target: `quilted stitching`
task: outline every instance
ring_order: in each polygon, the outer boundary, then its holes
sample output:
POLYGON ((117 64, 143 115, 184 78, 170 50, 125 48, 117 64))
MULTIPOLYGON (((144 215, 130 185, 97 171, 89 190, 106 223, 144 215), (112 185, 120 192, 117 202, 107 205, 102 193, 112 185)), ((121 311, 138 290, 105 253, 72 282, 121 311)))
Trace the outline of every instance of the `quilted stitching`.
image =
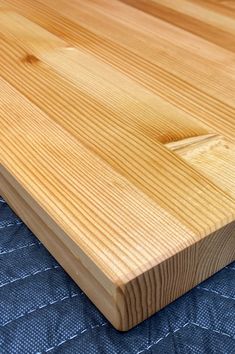
POLYGON ((132 353, 136 354, 151 353, 209 353, 233 354, 235 350, 235 263, 230 265, 161 311, 127 333, 121 333, 115 330, 63 270, 35 237, 16 216, 0 197, 0 353, 74 353, 78 354, 105 353, 132 353))

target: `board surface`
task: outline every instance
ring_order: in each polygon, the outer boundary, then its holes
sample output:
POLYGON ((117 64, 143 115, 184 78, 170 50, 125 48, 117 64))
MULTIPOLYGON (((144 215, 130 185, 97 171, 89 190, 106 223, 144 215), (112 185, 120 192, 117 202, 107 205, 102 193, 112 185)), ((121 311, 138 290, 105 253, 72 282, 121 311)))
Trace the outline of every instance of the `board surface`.
POLYGON ((52 2, 48 0, 32 1, 0 0, 0 193, 116 328, 127 331, 235 259, 235 41, 235 12, 229 1, 123 0, 80 0, 52 2))

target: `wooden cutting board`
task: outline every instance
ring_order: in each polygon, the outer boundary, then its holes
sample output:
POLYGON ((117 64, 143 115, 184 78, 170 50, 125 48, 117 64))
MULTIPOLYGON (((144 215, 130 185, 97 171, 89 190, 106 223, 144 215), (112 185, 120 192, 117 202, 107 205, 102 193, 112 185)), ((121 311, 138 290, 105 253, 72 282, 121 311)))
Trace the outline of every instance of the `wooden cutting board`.
POLYGON ((0 193, 115 327, 120 330, 128 330, 189 290, 235 259, 235 19, 234 1, 199 0, 79 0, 65 1, 0 0, 0 193))

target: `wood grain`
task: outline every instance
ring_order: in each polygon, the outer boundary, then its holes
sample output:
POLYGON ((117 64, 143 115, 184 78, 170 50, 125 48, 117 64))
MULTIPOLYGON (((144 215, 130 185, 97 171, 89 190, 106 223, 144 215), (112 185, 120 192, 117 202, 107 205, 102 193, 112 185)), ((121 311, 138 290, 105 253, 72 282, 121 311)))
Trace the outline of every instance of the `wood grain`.
POLYGON ((207 176, 213 181, 221 186, 222 189, 235 198, 235 170, 234 166, 235 158, 235 146, 220 136, 216 135, 208 135, 199 137, 186 139, 179 141, 167 144, 167 147, 174 151, 183 158, 196 169, 207 176))
POLYGON ((235 60, 233 42, 235 27, 234 14, 227 5, 213 1, 141 1, 75 0, 68 2, 60 0, 55 5, 47 0, 34 1, 0 0, 0 193, 117 329, 128 330, 154 313, 230 262, 235 259, 235 101, 235 60))
MULTIPOLYGON (((131 36, 130 28, 121 23, 123 35, 119 36, 120 24, 116 24, 116 30, 119 40, 115 40, 113 26, 118 19, 107 16, 104 27, 104 17, 99 15, 94 27, 94 10, 79 16, 81 9, 75 1, 70 1, 70 6, 60 5, 62 1, 57 1, 56 11, 48 1, 43 5, 37 1, 25 0, 21 3, 17 0, 1 0, 6 9, 10 8, 14 10, 58 36, 64 39, 73 46, 82 48, 99 58, 139 83, 157 96, 163 97, 167 101, 205 123, 211 127, 220 134, 224 135, 235 141, 234 116, 234 99, 232 108, 221 100, 217 99, 204 90, 208 83, 200 83, 198 89, 194 83, 194 74, 191 68, 191 61, 203 55, 203 59, 210 58, 200 79, 205 79, 204 75, 206 70, 211 85, 215 81, 219 84, 217 74, 210 71, 218 61, 222 63, 222 68, 234 76, 234 51, 224 49, 214 44, 170 24, 116 1, 112 0, 113 6, 111 16, 116 5, 123 7, 119 10, 123 16, 127 13, 132 15, 135 20, 135 31, 144 20, 144 28, 142 27, 146 37, 146 27, 152 36, 143 43, 145 47, 153 43, 160 33, 164 40, 162 45, 163 49, 159 52, 158 48, 149 47, 146 60, 142 49, 139 55, 133 43, 136 39, 136 35, 131 36), (160 62, 162 55, 165 63, 165 43, 167 39, 172 47, 176 47, 177 55, 173 55, 173 64, 160 68, 160 62), (182 48, 188 42, 187 51, 180 62, 181 68, 174 76, 169 72, 182 48), (186 81, 181 76, 181 72, 185 70, 184 61, 187 53, 189 57, 189 74, 186 81), (124 46, 123 41, 125 37, 129 37, 128 46, 124 46), (104 29, 108 26, 112 26, 109 32, 104 29), (152 60, 154 52, 156 59, 152 60)), ((216 38, 221 35, 222 31, 218 30, 212 34, 216 38)), ((230 94, 234 97, 234 84, 229 90, 230 94)), ((220 84, 230 80, 220 79, 220 84)), ((194 70, 197 72, 197 63, 194 70)), ((226 43, 230 43, 227 37, 226 43)), ((222 90, 218 88, 221 95, 222 90)), ((197 27, 201 27, 197 22, 197 27)))

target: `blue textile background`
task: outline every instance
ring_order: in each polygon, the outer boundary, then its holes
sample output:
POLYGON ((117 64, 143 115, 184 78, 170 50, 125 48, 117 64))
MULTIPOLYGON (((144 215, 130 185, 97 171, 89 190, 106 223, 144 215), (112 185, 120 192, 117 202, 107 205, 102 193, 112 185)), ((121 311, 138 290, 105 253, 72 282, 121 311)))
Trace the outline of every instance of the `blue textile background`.
POLYGON ((111 354, 118 353, 122 354, 127 353, 178 353, 235 354, 235 263, 230 265, 155 315, 127 333, 120 333, 113 328, 79 288, 68 276, 43 246, 0 197, 0 353, 74 353, 79 354, 104 353, 111 354))

